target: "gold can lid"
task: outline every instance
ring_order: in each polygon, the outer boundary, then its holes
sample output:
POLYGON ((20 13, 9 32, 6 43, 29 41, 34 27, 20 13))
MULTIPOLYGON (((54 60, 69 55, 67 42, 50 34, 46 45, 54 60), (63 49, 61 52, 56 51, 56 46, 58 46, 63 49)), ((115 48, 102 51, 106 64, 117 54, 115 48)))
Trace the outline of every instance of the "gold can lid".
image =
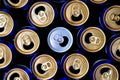
POLYGON ((100 65, 95 69, 94 74, 94 80, 118 80, 119 78, 119 74, 116 68, 112 65, 110 64, 104 63, 100 65))
POLYGON ((13 68, 15 69, 11 69, 7 74, 5 78, 5 80, 30 80, 30 78, 28 74, 27 75, 27 71, 26 73, 23 69, 17 68, 13 68))
POLYGON ((41 55, 36 58, 35 59, 32 65, 32 70, 36 77, 40 79, 44 79, 42 80, 46 79, 50 79, 51 78, 56 74, 57 70, 57 63, 53 57, 49 55, 48 55, 45 54, 41 55))
POLYGON ((7 1, 9 4, 10 5, 14 8, 20 8, 24 6, 28 3, 28 0, 7 0, 7 1))
POLYGON ((77 26, 84 24, 87 20, 89 16, 89 10, 87 6, 84 2, 76 0, 77 1, 71 1, 65 6, 64 13, 64 17, 65 19, 70 25, 77 26))
POLYGON ((111 49, 110 53, 111 51, 112 56, 115 60, 120 61, 120 52, 119 54, 120 50, 120 37, 119 37, 114 40, 112 42, 110 46, 110 51, 111 49))
POLYGON ((110 7, 106 10, 106 11, 104 15, 104 20, 107 27, 111 30, 116 31, 120 31, 120 6, 119 5, 115 5, 110 7))
POLYGON ((54 15, 55 16, 53 7, 48 3, 46 2, 36 2, 35 5, 34 3, 30 9, 29 14, 29 18, 33 25, 34 24, 36 26, 41 27, 45 27, 51 24, 54 19, 54 15))
POLYGON ((11 16, 7 13, 3 11, 0 11, 0 37, 6 36, 13 30, 14 22, 11 16))
POLYGON ((92 52, 96 52, 102 49, 104 46, 106 42, 106 37, 103 31, 100 29, 96 27, 90 27, 86 29, 85 29, 82 33, 80 37, 80 42, 83 48, 87 51, 92 52))
POLYGON ((27 55, 34 53, 39 47, 40 43, 40 40, 38 35, 35 31, 28 29, 24 29, 20 31, 19 31, 15 37, 14 42, 16 49, 21 53, 27 55))
POLYGON ((94 3, 99 4, 106 2, 108 0, 89 0, 94 3))
POLYGON ((0 69, 5 67, 9 65, 12 59, 12 53, 10 49, 7 45, 0 43, 0 69))
POLYGON ((67 75, 72 78, 77 79, 81 78, 86 75, 89 69, 89 63, 87 59, 85 59, 87 58, 82 55, 77 53, 75 53, 70 55, 65 59, 64 64, 64 70, 67 75))

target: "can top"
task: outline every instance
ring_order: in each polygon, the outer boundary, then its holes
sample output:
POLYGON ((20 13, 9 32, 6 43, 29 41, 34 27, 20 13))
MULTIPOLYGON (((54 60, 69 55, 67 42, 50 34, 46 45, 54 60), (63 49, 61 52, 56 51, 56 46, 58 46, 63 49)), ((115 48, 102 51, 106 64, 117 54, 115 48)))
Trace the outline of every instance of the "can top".
POLYGON ((2 11, 0 11, 0 37, 6 36, 12 31, 14 24, 12 17, 6 12, 2 11))
POLYGON ((7 74, 5 77, 6 80, 30 80, 30 78, 28 74, 27 75, 27 71, 26 73, 23 69, 17 68, 13 68, 15 69, 11 69, 7 74))
POLYGON ((120 47, 120 37, 119 37, 115 39, 114 39, 111 44, 110 47, 111 52, 112 56, 115 60, 120 61, 120 53, 119 55, 120 47))
POLYGON ((116 31, 120 31, 120 6, 119 5, 115 5, 110 7, 106 10, 106 11, 104 15, 104 20, 107 27, 111 30, 116 31))
POLYGON ((86 72, 87 73, 89 69, 89 63, 87 59, 85 59, 87 58, 82 55, 77 53, 74 53, 70 55, 65 59, 64 64, 64 70, 67 75, 72 78, 76 79, 83 78, 81 77, 85 76, 86 72))
POLYGON ((94 3, 99 4, 106 2, 108 0, 89 0, 94 3))
POLYGON ((9 65, 12 59, 12 53, 10 49, 7 45, 0 43, 0 69, 5 67, 9 65))
POLYGON ((7 0, 8 4, 14 8, 20 8, 24 6, 28 3, 28 0, 7 0))
POLYGON ((71 33, 68 29, 62 27, 58 27, 56 28, 55 28, 52 30, 50 32, 47 39, 48 40, 48 44, 49 46, 53 51, 61 53, 66 51, 72 46, 73 42, 73 37, 71 33))
POLYGON ((32 6, 29 11, 29 18, 30 20, 35 26, 40 27, 45 27, 51 24, 54 18, 54 16, 55 16, 53 7, 48 3, 46 2, 44 2, 40 1, 42 2, 37 2, 34 4, 32 6))
POLYGON ((28 29, 24 29, 20 31, 19 31, 15 37, 14 42, 16 49, 23 54, 24 54, 28 55, 33 53, 39 48, 40 42, 39 35, 38 37, 37 33, 32 30, 28 29))
POLYGON ((82 32, 82 33, 80 37, 80 40, 81 44, 85 50, 89 51, 90 52, 96 52, 100 50, 104 47, 106 41, 106 37, 103 31, 100 29, 96 27, 90 27, 86 29, 82 32))
POLYGON ((50 79, 51 78, 56 74, 57 70, 57 64, 55 60, 52 56, 44 54, 42 55, 41 55, 36 58, 35 59, 32 65, 32 69, 34 74, 40 79, 50 79))
POLYGON ((117 70, 113 65, 105 63, 104 63, 100 65, 95 69, 94 74, 94 80, 118 80, 119 79, 119 75, 117 70))
POLYGON ((65 19, 70 25, 77 26, 84 24, 87 20, 89 16, 89 10, 87 6, 84 2, 76 0, 77 1, 71 1, 65 6, 64 11, 64 17, 65 19))

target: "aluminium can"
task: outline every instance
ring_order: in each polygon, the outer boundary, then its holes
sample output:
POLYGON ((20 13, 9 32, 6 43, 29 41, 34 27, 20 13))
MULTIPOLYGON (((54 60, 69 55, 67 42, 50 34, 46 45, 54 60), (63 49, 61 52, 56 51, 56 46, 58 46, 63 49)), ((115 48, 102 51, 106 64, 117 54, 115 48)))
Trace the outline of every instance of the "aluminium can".
POLYGON ((55 52, 61 53, 65 52, 70 49, 73 43, 73 37, 71 33, 67 28, 62 27, 59 27, 52 29, 48 35, 47 41, 50 48, 55 52))
POLYGON ((39 47, 40 43, 40 39, 38 35, 34 30, 30 29, 23 29, 19 31, 16 35, 14 39, 14 44, 17 50, 21 53, 27 55, 29 55, 35 52, 35 50, 36 52, 39 47))
POLYGON ((31 65, 31 69, 35 76, 39 79, 45 80, 50 79, 54 77, 58 69, 57 61, 50 55, 46 54, 41 54, 43 55, 40 55, 34 58, 32 62, 31 63, 32 67, 31 65))
POLYGON ((96 61, 96 63, 95 63, 93 68, 92 79, 95 80, 119 80, 119 74, 117 68, 112 64, 111 63, 109 60, 98 60, 100 61, 96 61))
POLYGON ((51 6, 48 2, 40 1, 35 3, 31 6, 31 7, 29 11, 28 18, 29 18, 29 22, 33 25, 39 27, 46 27, 52 23, 54 19, 55 15, 54 8, 53 10, 52 4, 51 6))
POLYGON ((69 78, 76 79, 82 79, 82 77, 84 77, 87 73, 89 69, 89 63, 86 57, 83 55, 79 53, 74 53, 66 55, 62 58, 62 66, 65 73, 69 78))
POLYGON ((98 4, 102 4, 106 2, 108 0, 89 0, 93 3, 98 4))
POLYGON ((61 9, 64 20, 69 24, 73 26, 79 26, 83 24, 88 20, 89 16, 89 10, 86 4, 85 3, 85 2, 77 0, 72 0, 74 1, 67 2, 64 4, 62 9, 61 9))
POLYGON ((81 48, 86 51, 90 52, 94 52, 92 53, 100 51, 104 46, 106 42, 106 37, 104 33, 100 28, 96 27, 90 27, 86 28, 82 28, 78 34, 78 44, 80 47, 81 48))

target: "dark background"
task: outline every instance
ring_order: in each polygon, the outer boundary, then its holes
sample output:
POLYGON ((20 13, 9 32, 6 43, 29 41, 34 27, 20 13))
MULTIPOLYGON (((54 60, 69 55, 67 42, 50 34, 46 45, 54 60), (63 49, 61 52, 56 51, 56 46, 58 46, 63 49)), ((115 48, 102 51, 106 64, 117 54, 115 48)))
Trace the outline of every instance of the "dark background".
MULTIPOLYGON (((61 15, 63 15, 61 12, 63 4, 68 1, 68 0, 61 0, 64 2, 60 2, 60 0, 59 0, 55 2, 55 0, 50 0, 46 2, 48 2, 54 7, 55 11, 55 18, 53 22, 49 26, 44 28, 39 28, 34 26, 32 26, 36 28, 41 41, 40 47, 39 48, 33 55, 27 56, 20 53, 15 49, 13 40, 17 32, 26 26, 31 26, 28 20, 28 15, 29 7, 34 3, 41 0, 30 0, 32 1, 28 4, 28 8, 26 9, 11 9, 7 7, 4 5, 3 0, 0 0, 0 9, 5 9, 9 10, 11 15, 12 15, 13 19, 15 19, 15 28, 12 33, 14 34, 12 34, 7 36, 0 39, 0 40, 4 42, 4 41, 11 44, 14 56, 13 54, 13 59, 11 63, 8 67, 4 69, 0 69, 0 80, 3 80, 3 78, 6 72, 11 69, 18 65, 23 65, 29 68, 30 68, 30 63, 33 56, 37 54, 39 55, 42 54, 48 54, 54 56, 55 59, 60 63, 62 58, 65 54, 70 54, 74 52, 78 51, 82 52, 84 56, 88 59, 90 67, 89 72, 80 80, 91 80, 91 76, 90 76, 92 68, 93 68, 94 63, 98 60, 107 59, 113 62, 111 63, 116 66, 119 72, 120 70, 120 63, 116 61, 110 59, 107 54, 105 48, 108 43, 107 43, 111 36, 115 35, 119 33, 119 31, 117 32, 111 33, 113 32, 103 28, 102 30, 104 31, 107 39, 106 39, 107 41, 104 48, 98 52, 94 53, 91 53, 83 50, 79 48, 78 43, 78 33, 81 28, 84 27, 86 28, 92 26, 98 26, 102 27, 104 25, 100 24, 100 23, 99 19, 101 14, 103 14, 102 11, 107 7, 114 5, 120 5, 120 0, 108 0, 106 3, 98 5, 90 2, 89 0, 83 0, 87 5, 90 11, 90 15, 89 18, 85 24, 83 24, 80 28, 72 26, 65 22, 63 18, 61 18, 61 15), (70 30, 74 38, 74 41, 72 46, 67 52, 61 53, 57 53, 52 51, 49 47, 47 43, 47 37, 50 31, 51 30, 56 27, 65 27, 70 30)), ((59 68, 57 73, 54 78, 56 80, 60 80, 64 78, 69 79, 70 79, 69 77, 65 76, 65 75, 62 69, 60 64, 59 64, 59 68)), ((36 78, 32 79, 35 80, 36 80, 36 78)), ((46 1, 47 0, 42 0, 44 1, 46 1)), ((34 74, 33 77, 35 77, 34 74)), ((72 0, 69 0, 70 1, 72 0)))

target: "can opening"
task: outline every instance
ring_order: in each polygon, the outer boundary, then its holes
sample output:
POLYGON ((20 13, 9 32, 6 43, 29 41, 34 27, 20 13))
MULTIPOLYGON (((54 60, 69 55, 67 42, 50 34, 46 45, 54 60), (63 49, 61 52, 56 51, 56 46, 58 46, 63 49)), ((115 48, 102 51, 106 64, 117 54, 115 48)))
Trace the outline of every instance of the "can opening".
POLYGON ((82 20, 82 16, 83 17, 81 13, 78 17, 74 17, 76 16, 72 15, 71 18, 73 21, 78 21, 82 20))
POLYGON ((10 80, 15 80, 16 77, 20 77, 18 73, 15 73, 10 76, 10 80))
POLYGON ((37 69, 40 74, 43 74, 47 71, 42 70, 42 64, 40 62, 37 66, 37 69))
POLYGON ((5 59, 3 58, 0 59, 0 64, 4 63, 5 59))
POLYGON ((11 2, 16 4, 19 3, 20 0, 10 0, 11 2))
POLYGON ((60 46, 65 47, 68 43, 68 38, 65 36, 63 36, 64 40, 61 44, 60 42, 60 46))
POLYGON ((91 43, 89 39, 92 35, 92 33, 87 33, 85 37, 85 42, 89 44, 91 43))
POLYGON ((23 44, 23 48, 27 50, 29 50, 33 48, 34 47, 34 43, 32 42, 28 45, 23 44))
POLYGON ((40 6, 35 9, 35 14, 38 15, 39 11, 45 11, 45 7, 44 6, 40 6))
POLYGON ((3 32, 4 31, 4 27, 2 27, 1 29, 0 27, 0 32, 3 32))
POLYGON ((75 70, 73 67, 74 66, 70 66, 69 68, 70 72, 75 73, 73 74, 78 74, 80 72, 80 68, 75 70))
POLYGON ((120 57, 120 50, 118 48, 116 51, 116 55, 120 57))
POLYGON ((102 68, 100 72, 102 74, 106 72, 109 72, 110 70, 110 68, 102 68))

